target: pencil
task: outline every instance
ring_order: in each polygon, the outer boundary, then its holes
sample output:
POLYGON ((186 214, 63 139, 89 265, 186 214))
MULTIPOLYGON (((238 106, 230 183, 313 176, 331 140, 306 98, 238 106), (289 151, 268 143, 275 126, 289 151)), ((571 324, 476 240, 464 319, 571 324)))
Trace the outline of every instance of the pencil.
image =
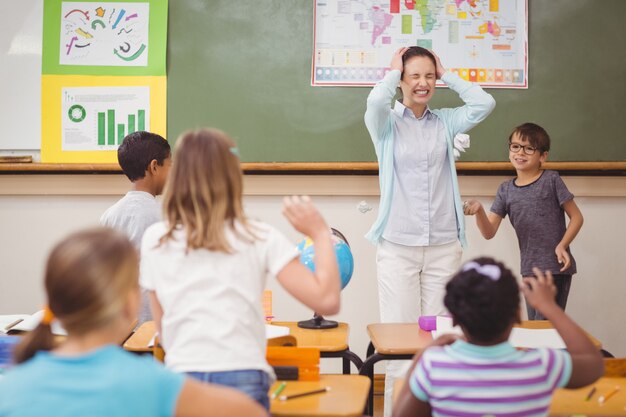
POLYGON ((594 386, 590 391, 587 396, 586 395, 585 401, 589 401, 592 397, 596 391, 596 387, 594 386))
POLYGON ((599 404, 603 404, 604 403, 611 397, 617 393, 620 389, 620 387, 619 386, 615 386, 612 390, 601 396, 600 396, 598 400, 599 404))
POLYGON ((286 383, 284 380, 271 395, 271 399, 276 399, 284 389, 286 387, 286 383))
POLYGON ((15 326, 23 321, 23 319, 18 319, 8 325, 4 327, 5 332, 10 330, 11 329, 15 326))
POLYGON ((327 386, 320 389, 289 395, 283 395, 278 398, 282 401, 284 401, 300 397, 312 395, 326 392, 330 390, 330 387, 327 386))

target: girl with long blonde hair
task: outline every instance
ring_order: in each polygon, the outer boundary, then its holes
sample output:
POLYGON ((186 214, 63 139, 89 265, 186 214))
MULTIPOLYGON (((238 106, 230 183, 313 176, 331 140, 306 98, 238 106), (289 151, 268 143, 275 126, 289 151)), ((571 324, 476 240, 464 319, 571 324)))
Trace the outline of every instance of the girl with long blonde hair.
POLYGON ((150 291, 152 311, 166 353, 165 362, 173 370, 187 373, 200 380, 236 387, 269 409, 268 390, 274 373, 265 358, 266 343, 262 297, 268 275, 275 276, 280 284, 297 299, 320 314, 336 314, 339 309, 340 281, 329 228, 308 197, 289 197, 284 200, 283 213, 295 229, 311 238, 315 243, 316 266, 314 274, 300 263, 295 245, 269 224, 250 219, 244 212, 242 200, 243 179, 236 144, 223 132, 213 128, 185 132, 177 141, 169 180, 164 193, 164 221, 154 225, 146 231, 142 242, 141 285, 150 291))

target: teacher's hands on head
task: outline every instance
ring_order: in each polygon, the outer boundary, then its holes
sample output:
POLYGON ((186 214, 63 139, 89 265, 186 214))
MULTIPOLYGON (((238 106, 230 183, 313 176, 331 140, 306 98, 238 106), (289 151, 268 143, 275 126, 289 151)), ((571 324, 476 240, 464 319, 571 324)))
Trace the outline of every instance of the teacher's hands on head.
POLYGON ((391 61, 390 68, 392 70, 398 70, 402 72, 403 70, 403 64, 402 57, 404 54, 408 49, 408 47, 402 47, 397 50, 394 54, 391 61))
POLYGON ((439 79, 443 76, 446 71, 442 64, 440 59, 438 55, 432 50, 429 50, 435 58, 436 62, 436 78, 439 79))

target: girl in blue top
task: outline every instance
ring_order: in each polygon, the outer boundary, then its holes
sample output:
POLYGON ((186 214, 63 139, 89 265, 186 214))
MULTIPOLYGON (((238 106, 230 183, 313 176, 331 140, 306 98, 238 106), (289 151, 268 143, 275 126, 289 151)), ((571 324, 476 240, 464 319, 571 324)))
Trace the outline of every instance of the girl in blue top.
MULTIPOLYGON (((436 315, 444 313, 443 299, 445 284, 460 265, 462 249, 465 243, 463 214, 454 164, 453 141, 457 134, 466 132, 486 118, 496 105, 494 99, 476 84, 471 83, 444 69, 438 57, 429 50, 417 46, 399 49, 393 56, 388 73, 372 90, 368 97, 365 122, 376 150, 379 167, 381 197, 378 217, 366 237, 377 245, 377 268, 381 322, 416 322, 421 315, 436 315), (429 103, 435 92, 435 85, 438 78, 458 93, 464 105, 456 108, 430 109, 429 103), (394 98, 398 85, 402 92, 402 98, 394 103, 394 98)), ((391 360, 387 366, 385 398, 385 416, 390 416, 391 392, 394 378, 400 375, 404 363, 391 360)))
POLYGON ((138 256, 130 241, 121 234, 110 229, 91 229, 73 234, 61 242, 53 249, 46 266, 45 285, 48 302, 42 323, 26 336, 15 352, 15 360, 19 365, 10 370, 0 381, 0 417, 81 416, 101 417, 174 416, 265 416, 264 410, 246 396, 228 388, 201 384, 169 371, 151 358, 141 357, 123 351, 119 346, 126 338, 137 316, 140 302, 138 280, 138 256), (60 343, 56 345, 50 327, 56 316, 69 335, 60 343))

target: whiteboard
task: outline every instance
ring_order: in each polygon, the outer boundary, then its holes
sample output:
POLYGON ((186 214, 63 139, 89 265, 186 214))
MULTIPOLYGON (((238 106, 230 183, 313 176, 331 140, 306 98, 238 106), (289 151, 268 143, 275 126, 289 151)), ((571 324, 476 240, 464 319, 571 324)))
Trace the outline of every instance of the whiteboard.
MULTIPOLYGON (((0 147, 0 151, 15 151, 25 155, 33 152, 20 152, 18 151, 40 150, 41 134, 41 70, 43 15, 43 0, 0 0, 0 147)), ((2 152, 5 154, 13 152, 2 152)))

